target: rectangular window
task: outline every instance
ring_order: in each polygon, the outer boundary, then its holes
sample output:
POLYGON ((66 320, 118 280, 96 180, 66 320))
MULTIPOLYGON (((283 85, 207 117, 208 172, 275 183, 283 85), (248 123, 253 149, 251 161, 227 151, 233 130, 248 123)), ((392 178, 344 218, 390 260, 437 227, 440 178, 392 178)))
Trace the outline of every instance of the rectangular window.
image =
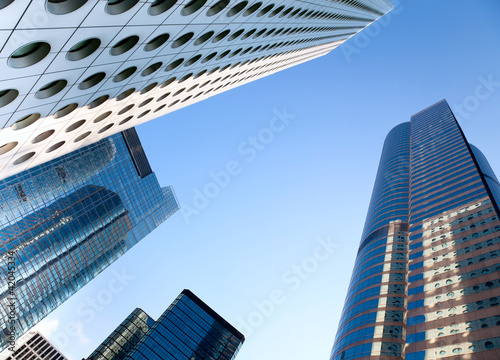
POLYGON ((408 295, 414 295, 418 293, 420 293, 424 291, 424 287, 422 286, 417 286, 419 287, 412 288, 408 290, 408 295))
POLYGON ((423 262, 421 262, 423 261, 412 264, 409 266, 409 270, 413 270, 423 267, 423 262))
POLYGON ((409 277, 409 281, 410 283, 416 281, 423 279, 423 273, 419 273, 421 274, 414 275, 409 277))
POLYGON ((423 251, 420 251, 410 254, 409 259, 412 260, 410 259, 415 259, 419 257, 423 256, 423 251))
POLYGON ((423 300, 419 300, 411 302, 408 303, 408 310, 412 310, 417 308, 425 306, 424 305, 424 300, 422 299, 423 300))
POLYGON ((420 333, 411 334, 407 334, 406 338, 406 342, 408 343, 412 343, 425 340, 425 332, 418 332, 420 333))
POLYGON ((425 316, 423 315, 418 315, 420 316, 410 317, 407 320, 407 325, 409 326, 419 324, 425 322, 425 316))

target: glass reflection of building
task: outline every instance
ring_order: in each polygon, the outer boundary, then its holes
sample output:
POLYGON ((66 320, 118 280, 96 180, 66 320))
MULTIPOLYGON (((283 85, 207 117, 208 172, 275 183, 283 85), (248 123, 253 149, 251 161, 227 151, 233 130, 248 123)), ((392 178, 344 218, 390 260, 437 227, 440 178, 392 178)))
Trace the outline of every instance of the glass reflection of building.
POLYGON ((5 348, 13 338, 17 338, 32 327, 163 222, 179 208, 172 187, 161 188, 150 167, 135 130, 130 129, 16 175, 0 181, 0 274, 2 278, 0 292, 0 349, 5 348), (15 286, 7 281, 10 267, 15 269, 15 286))
POLYGON ((151 360, 155 359, 190 360, 231 360, 235 358, 244 340, 244 336, 225 320, 189 290, 184 290, 155 323, 142 309, 135 309, 86 360, 151 360))
POLYGON ((364 230, 330 360, 369 359, 417 360, 438 359, 500 359, 500 260, 500 227, 498 202, 500 198, 500 185, 482 153, 467 142, 447 103, 443 100, 413 116, 410 122, 398 125, 388 134, 384 146, 364 230))

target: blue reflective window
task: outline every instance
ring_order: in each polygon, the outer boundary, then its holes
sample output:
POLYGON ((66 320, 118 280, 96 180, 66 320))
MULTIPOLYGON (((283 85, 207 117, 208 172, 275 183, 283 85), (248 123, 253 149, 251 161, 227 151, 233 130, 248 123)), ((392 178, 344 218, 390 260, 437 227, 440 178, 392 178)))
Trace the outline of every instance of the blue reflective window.
POLYGON ((419 307, 423 307, 424 305, 424 300, 422 299, 423 300, 419 300, 411 302, 408 303, 408 310, 410 310, 415 309, 419 307))
POLYGON ((407 320, 407 324, 408 326, 413 325, 419 324, 420 323, 425 322, 425 316, 423 315, 418 315, 420 316, 410 317, 407 320))
POLYGON ((423 267, 423 262, 421 262, 423 261, 412 264, 409 266, 409 270, 413 270, 423 267))

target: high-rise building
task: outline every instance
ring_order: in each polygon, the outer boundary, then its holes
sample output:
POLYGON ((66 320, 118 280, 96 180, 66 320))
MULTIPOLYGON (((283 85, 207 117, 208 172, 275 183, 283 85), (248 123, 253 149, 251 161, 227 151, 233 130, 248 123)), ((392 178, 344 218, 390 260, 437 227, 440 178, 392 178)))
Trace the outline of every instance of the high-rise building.
POLYGON ((0 350, 4 348, 36 324, 179 209, 172 187, 161 188, 150 167, 136 132, 133 128, 0 181, 0 306, 0 350))
POLYGON ((369 359, 419 360, 436 359, 500 359, 500 259, 500 223, 499 218, 500 184, 481 152, 467 142, 447 102, 444 100, 412 116, 411 121, 395 126, 386 138, 363 233, 330 360, 369 359))
POLYGON ((58 351, 43 335, 36 331, 30 331, 21 338, 14 351, 7 349, 0 355, 0 360, 68 360, 65 356, 58 351))
POLYGON ((134 310, 86 360, 157 360, 165 359, 180 360, 231 360, 235 358, 244 340, 243 335, 189 290, 184 290, 161 316, 156 322, 141 309, 134 310))
POLYGON ((164 0, 145 1, 133 0, 43 0, 29 2, 5 0, 0 2, 1 29, 0 36, 0 179, 30 168, 121 131, 238 86, 326 54, 389 11, 393 6, 390 0, 275 1, 271 0, 164 0))

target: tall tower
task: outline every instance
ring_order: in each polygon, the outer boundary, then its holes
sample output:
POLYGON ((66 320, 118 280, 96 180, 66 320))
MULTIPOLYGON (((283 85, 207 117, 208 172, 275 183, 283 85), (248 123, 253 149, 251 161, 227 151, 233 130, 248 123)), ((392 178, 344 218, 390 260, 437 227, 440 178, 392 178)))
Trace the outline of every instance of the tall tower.
POLYGON ((398 125, 388 134, 384 146, 359 250, 330 360, 369 359, 413 360, 444 359, 495 359, 500 357, 500 283, 499 277, 500 229, 498 202, 500 198, 500 185, 482 153, 467 142, 447 102, 443 100, 413 116, 410 122, 398 125))
POLYGON ((61 353, 42 335, 38 332, 34 331, 30 331, 21 338, 18 346, 16 343, 16 350, 12 351, 8 349, 0 354, 0 360, 69 360, 61 353))
POLYGON ((317 1, 289 0, 121 0, 39 0, 31 2, 4 0, 0 2, 1 31, 0 42, 0 179, 7 177, 85 146, 111 135, 246 83, 326 54, 389 11, 393 6, 390 0, 321 0, 317 1))
POLYGON ((0 282, 0 350, 5 347, 40 321, 132 247, 179 209, 173 190, 169 187, 161 188, 150 167, 134 128, 120 133, 41 165, 0 181, 0 275, 5 281, 0 282))
POLYGON ((199 298, 189 290, 183 290, 180 294, 156 322, 152 319, 141 309, 134 310, 86 360, 160 360, 164 359, 181 360, 204 360, 208 359, 229 360, 234 360, 245 339, 243 335, 199 298))

